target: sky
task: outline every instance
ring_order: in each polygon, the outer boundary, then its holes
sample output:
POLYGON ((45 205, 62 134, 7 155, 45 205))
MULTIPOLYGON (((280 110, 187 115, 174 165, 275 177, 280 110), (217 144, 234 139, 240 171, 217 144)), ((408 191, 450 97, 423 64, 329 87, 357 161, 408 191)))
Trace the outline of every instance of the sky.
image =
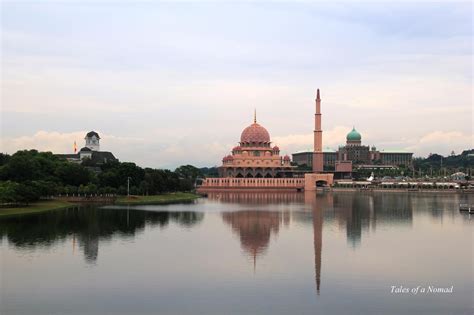
POLYGON ((20 149, 35 149, 57 153, 72 153, 74 140, 82 148, 87 131, 95 130, 101 135, 101 150, 110 151, 122 161, 132 161, 141 166, 172 169, 185 163, 201 167, 221 165, 221 160, 239 141, 242 130, 252 123, 255 108, 258 122, 268 130, 274 143, 286 154, 312 148, 312 132, 314 128, 314 101, 317 87, 321 90, 323 121, 323 146, 335 149, 345 143, 345 136, 354 126, 362 135, 363 144, 374 145, 381 150, 408 150, 416 156, 426 156, 431 153, 447 154, 473 148, 473 7, 472 2, 310 2, 217 2, 45 1, 40 3, 3 1, 1 7, 1 133, 0 152, 13 153, 20 149))

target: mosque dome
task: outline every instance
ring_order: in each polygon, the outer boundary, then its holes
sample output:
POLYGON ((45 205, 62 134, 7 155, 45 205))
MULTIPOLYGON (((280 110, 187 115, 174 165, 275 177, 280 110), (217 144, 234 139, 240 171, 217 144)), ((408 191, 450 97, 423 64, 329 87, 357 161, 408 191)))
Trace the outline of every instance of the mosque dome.
POLYGON ((270 143, 270 136, 267 130, 256 122, 253 123, 253 124, 249 126, 244 129, 241 135, 241 143, 270 143))
POLYGON ((351 131, 347 134, 346 139, 348 141, 361 141, 361 134, 353 127, 352 131, 351 131))

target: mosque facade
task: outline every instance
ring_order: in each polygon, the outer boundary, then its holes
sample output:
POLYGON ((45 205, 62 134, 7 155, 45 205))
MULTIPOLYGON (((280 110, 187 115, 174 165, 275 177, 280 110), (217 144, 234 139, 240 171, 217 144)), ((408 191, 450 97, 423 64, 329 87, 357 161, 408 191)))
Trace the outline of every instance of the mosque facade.
POLYGON ((222 165, 218 168, 219 178, 206 178, 196 190, 202 193, 217 190, 252 190, 261 189, 266 191, 271 190, 286 190, 290 191, 315 190, 317 186, 333 185, 333 173, 324 173, 323 168, 322 134, 321 121, 321 102, 319 88, 315 101, 316 102, 314 138, 314 149, 312 156, 313 173, 295 175, 290 157, 286 155, 282 157, 278 146, 272 146, 270 136, 267 130, 257 122, 255 114, 253 124, 245 128, 241 134, 239 145, 233 148, 230 154, 225 156, 222 160, 222 165))
POLYGON ((233 148, 230 154, 225 156, 222 160, 222 164, 218 169, 219 177, 236 178, 280 178, 292 176, 292 169, 290 157, 288 155, 280 156, 280 150, 278 146, 272 146, 269 133, 266 128, 257 123, 255 114, 253 123, 242 131, 240 139, 239 145, 233 148))

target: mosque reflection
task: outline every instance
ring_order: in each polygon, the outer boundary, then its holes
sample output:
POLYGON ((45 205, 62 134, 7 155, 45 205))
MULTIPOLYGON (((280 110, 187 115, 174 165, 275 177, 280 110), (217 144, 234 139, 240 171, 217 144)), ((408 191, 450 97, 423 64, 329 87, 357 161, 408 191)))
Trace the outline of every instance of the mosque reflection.
POLYGON ((135 235, 142 232, 146 226, 164 228, 172 222, 184 227, 190 227, 203 220, 205 214, 194 212, 157 212, 121 209, 108 209, 93 207, 73 207, 68 209, 25 215, 0 218, 0 238, 6 237, 9 243, 18 248, 27 250, 39 247, 50 247, 60 242, 70 241, 73 253, 78 249, 83 251, 86 262, 94 264, 98 258, 100 241, 106 241, 114 238, 133 239, 135 235))
POLYGON ((256 263, 257 256, 263 254, 267 248, 270 240, 271 234, 278 235, 280 224, 289 225, 290 215, 288 211, 284 212, 264 211, 236 211, 234 212, 226 212, 222 213, 222 217, 225 222, 230 225, 233 231, 239 235, 241 244, 242 247, 247 254, 252 257, 255 269, 256 263))
POLYGON ((224 203, 236 203, 253 206, 256 210, 247 210, 222 213, 223 221, 230 225, 233 231, 239 235, 242 249, 253 258, 254 268, 258 257, 264 254, 268 247, 272 233, 277 236, 281 225, 289 226, 291 221, 312 224, 313 236, 315 280, 316 292, 320 295, 323 239, 323 225, 336 223, 339 228, 346 230, 348 243, 356 248, 361 242, 362 231, 371 228, 375 231, 376 223, 387 221, 398 224, 412 224, 412 203, 409 197, 400 199, 400 196, 381 195, 314 193, 246 193, 230 192, 228 193, 209 193, 208 198, 212 200, 224 203), (278 206, 284 205, 277 211, 267 211, 278 206), (273 205, 268 208, 261 208, 262 205, 273 205), (296 208, 291 207, 298 204, 296 208))

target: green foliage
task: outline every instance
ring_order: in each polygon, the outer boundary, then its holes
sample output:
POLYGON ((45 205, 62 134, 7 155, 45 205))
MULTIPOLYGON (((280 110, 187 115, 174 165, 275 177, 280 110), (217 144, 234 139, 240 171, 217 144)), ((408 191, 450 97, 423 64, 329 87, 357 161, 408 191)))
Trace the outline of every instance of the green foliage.
POLYGON ((41 192, 41 183, 34 183, 36 182, 28 183, 18 183, 10 181, 0 182, 0 202, 3 204, 27 204, 31 202, 39 199, 41 192))
POLYGON ((60 194, 85 194, 89 195, 98 194, 127 194, 127 179, 130 179, 130 194, 141 195, 150 195, 168 192, 188 191, 193 189, 196 178, 202 176, 202 172, 196 167, 189 165, 180 166, 175 171, 147 168, 142 168, 133 163, 127 162, 122 163, 115 161, 103 164, 100 168, 87 167, 87 163, 77 164, 58 158, 49 152, 39 152, 35 150, 26 150, 17 152, 11 156, 4 154, 0 154, 0 204, 26 204, 44 197, 60 194))
POLYGON ((15 203, 17 199, 16 200, 17 196, 16 194, 18 187, 20 184, 10 181, 3 181, 5 182, 0 182, 0 202, 3 203, 15 203))
POLYGON ((10 156, 8 154, 0 153, 0 166, 2 166, 9 162, 10 156))
POLYGON ((202 167, 204 168, 200 168, 200 170, 202 174, 203 177, 218 177, 218 169, 217 167, 213 167, 207 168, 209 167, 202 167))
POLYGON ((444 174, 449 175, 456 172, 460 171, 461 172, 470 173, 470 169, 474 168, 474 156, 471 155, 474 154, 474 149, 470 149, 472 150, 467 150, 458 155, 453 154, 445 157, 438 154, 432 154, 426 158, 415 158, 413 161, 413 165, 417 175, 423 175, 444 176, 444 174))
POLYGON ((184 165, 177 168, 176 167, 175 173, 182 178, 190 179, 194 181, 196 178, 204 176, 203 175, 201 171, 201 170, 191 165, 184 165))
POLYGON ((92 175, 88 169, 81 165, 73 163, 66 162, 58 164, 54 172, 56 176, 63 185, 77 186, 86 184, 91 181, 92 175))

